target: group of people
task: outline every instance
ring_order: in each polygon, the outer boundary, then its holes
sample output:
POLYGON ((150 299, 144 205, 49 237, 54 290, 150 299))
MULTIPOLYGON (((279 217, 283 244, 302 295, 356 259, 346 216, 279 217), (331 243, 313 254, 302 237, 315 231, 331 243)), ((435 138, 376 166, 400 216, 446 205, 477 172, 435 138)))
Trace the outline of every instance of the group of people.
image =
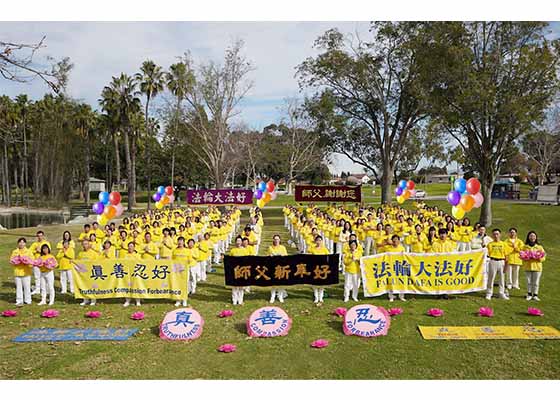
MULTIPOLYGON (((188 289, 190 294, 196 293, 197 282, 206 280, 208 272, 214 272, 212 265, 220 263, 222 256, 226 252, 233 237, 239 228, 241 211, 237 207, 233 207, 222 213, 217 207, 210 207, 205 210, 188 208, 184 209, 152 210, 123 219, 119 226, 114 221, 101 229, 97 222, 85 225, 76 242, 69 231, 65 231, 54 249, 46 238, 43 231, 37 231, 36 240, 27 247, 27 240, 23 237, 18 239, 16 248, 12 253, 10 259, 13 266, 16 286, 16 305, 31 304, 33 295, 40 294, 42 299, 39 305, 47 304, 51 305, 55 302, 54 271, 58 270, 60 274, 61 293, 74 292, 72 269, 76 260, 123 259, 170 259, 183 261, 189 270, 188 289), (31 287, 32 276, 35 278, 35 287, 31 287)), ((251 239, 251 245, 259 246, 255 239, 255 230, 260 232, 259 215, 252 217, 252 225, 248 225, 244 230, 251 239)), ((95 299, 86 299, 80 305, 97 304, 95 299)), ((127 298, 123 306, 130 306, 131 299, 127 298)), ((137 306, 141 304, 140 299, 135 299, 137 306)))
MULTIPOLYGON (((522 267, 526 273, 527 289, 526 299, 539 301, 539 285, 542 272, 542 264, 546 257, 544 249, 538 240, 537 233, 533 231, 528 232, 524 241, 519 238, 517 228, 511 227, 508 231, 507 238, 503 239, 501 229, 493 228, 490 236, 485 227, 478 222, 472 226, 469 218, 456 219, 435 207, 428 207, 422 203, 416 203, 416 210, 408 210, 398 206, 386 204, 380 207, 358 208, 349 209, 341 205, 331 204, 324 209, 311 205, 307 207, 286 205, 283 209, 285 226, 289 231, 300 252, 315 254, 339 254, 341 269, 344 275, 344 301, 348 301, 351 293, 354 301, 358 301, 358 292, 360 284, 360 260, 362 256, 389 252, 400 253, 404 252, 421 253, 447 253, 473 250, 483 248, 487 248, 487 282, 486 299, 490 300, 493 295, 494 283, 497 277, 499 289, 498 296, 503 299, 509 299, 509 290, 519 289, 519 271, 522 267), (540 259, 521 260, 521 251, 530 251, 543 255, 540 259)), ((315 296, 315 303, 322 303, 322 291, 318 288, 320 296, 315 296)), ((390 301, 395 300, 395 296, 391 291, 388 295, 390 301)), ((405 302, 405 295, 400 293, 399 298, 405 302)), ((449 298, 446 294, 441 298, 449 298)))

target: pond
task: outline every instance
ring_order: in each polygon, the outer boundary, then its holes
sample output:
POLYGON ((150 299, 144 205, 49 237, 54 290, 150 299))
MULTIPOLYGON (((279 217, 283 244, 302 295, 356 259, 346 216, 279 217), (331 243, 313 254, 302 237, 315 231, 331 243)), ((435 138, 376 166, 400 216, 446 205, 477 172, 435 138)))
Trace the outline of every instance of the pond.
POLYGON ((0 225, 5 228, 10 229, 29 227, 34 227, 40 225, 44 225, 64 223, 64 217, 62 213, 49 213, 31 212, 29 213, 0 213, 0 225))

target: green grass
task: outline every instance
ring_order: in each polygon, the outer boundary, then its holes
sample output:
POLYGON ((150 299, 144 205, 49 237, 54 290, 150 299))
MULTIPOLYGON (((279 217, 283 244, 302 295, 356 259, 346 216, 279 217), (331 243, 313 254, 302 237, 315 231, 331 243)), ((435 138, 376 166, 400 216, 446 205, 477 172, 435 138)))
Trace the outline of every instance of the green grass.
MULTIPOLYGON (((165 313, 173 309, 171 301, 145 301, 141 308, 148 315, 144 321, 133 321, 128 318, 137 307, 122 308, 122 300, 102 301, 94 309, 104 312, 101 319, 84 319, 85 309, 77 305, 78 301, 58 294, 55 306, 61 313, 58 318, 47 320, 38 316, 45 307, 34 305, 21 308, 17 317, 0 319, 0 379, 277 379, 557 379, 560 375, 560 340, 432 341, 422 340, 416 325, 520 325, 527 324, 550 325, 559 328, 560 302, 560 273, 558 266, 560 247, 558 243, 560 212, 556 207, 514 204, 503 201, 494 203, 495 225, 505 229, 516 225, 523 236, 528 229, 537 229, 548 254, 541 285, 541 301, 538 305, 546 314, 539 318, 526 316, 528 303, 524 298, 524 290, 513 291, 510 301, 496 300, 486 301, 480 293, 460 295, 449 301, 420 296, 407 296, 410 301, 389 303, 386 297, 364 299, 360 294, 361 301, 386 307, 402 307, 405 313, 393 319, 388 336, 372 339, 344 336, 340 319, 330 314, 337 306, 352 306, 342 302, 342 283, 328 290, 323 307, 314 307, 312 290, 307 287, 291 287, 284 307, 293 320, 293 326, 287 338, 249 339, 245 330, 245 321, 251 311, 268 303, 269 291, 256 288, 245 297, 245 305, 233 307, 230 299, 231 291, 225 288, 222 270, 210 275, 209 281, 201 284, 189 304, 202 314, 206 322, 202 337, 191 343, 176 343, 161 341, 158 336, 158 326, 165 313), (42 327, 139 327, 141 332, 126 342, 11 343, 10 339, 27 330, 42 327), (494 307, 495 318, 483 319, 474 315, 480 306, 494 307), (434 319, 424 314, 431 306, 445 309, 444 318, 434 319), (318 338, 328 339, 331 346, 320 350, 311 348, 309 343, 318 338), (223 343, 237 344, 236 353, 222 354, 215 350, 223 343), (215 316, 223 308, 233 308, 236 312, 232 318, 221 319, 215 316)), ((15 293, 11 269, 6 258, 20 235, 31 237, 35 228, 0 232, 0 251, 6 261, 0 272, 0 310, 13 308, 15 293)), ((284 242, 288 239, 280 209, 264 208, 265 228, 261 252, 267 248, 273 233, 280 232, 284 242)), ((66 226, 52 226, 44 229, 52 242, 58 240, 66 226)), ((77 234, 80 227, 71 227, 72 234, 77 234)), ((443 201, 428 203, 444 205, 443 201)), ((526 286, 522 278, 522 290, 526 286)))

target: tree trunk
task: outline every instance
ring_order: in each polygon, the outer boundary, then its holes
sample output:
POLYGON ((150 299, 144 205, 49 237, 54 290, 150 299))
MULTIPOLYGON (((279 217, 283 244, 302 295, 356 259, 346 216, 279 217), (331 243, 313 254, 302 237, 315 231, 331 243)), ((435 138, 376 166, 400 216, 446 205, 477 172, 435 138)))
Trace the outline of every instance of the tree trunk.
POLYGON ((147 209, 150 210, 151 200, 151 162, 150 141, 149 118, 149 108, 150 96, 147 96, 145 111, 145 126, 147 138, 146 148, 147 170, 147 195, 148 193, 147 200, 147 209))
POLYGON ((136 141, 137 136, 135 134, 131 139, 131 162, 132 182, 133 194, 132 201, 132 205, 136 207, 136 196, 135 198, 137 186, 136 183, 136 159, 137 145, 136 141))
POLYGON ((113 135, 114 140, 115 154, 115 168, 117 185, 121 185, 121 178, 120 171, 121 173, 120 160, 120 156, 117 131, 116 133, 115 131, 113 135))
POLYGON ((219 166, 215 166, 217 167, 214 167, 214 177, 216 189, 222 189, 224 186, 224 178, 223 174, 220 169, 219 166))
POLYGON ((480 178, 481 184, 481 192, 484 198, 484 201, 480 209, 480 214, 479 221, 482 225, 489 226, 492 224, 492 198, 491 200, 492 189, 495 182, 496 175, 492 174, 492 173, 487 171, 487 172, 481 174, 480 178))
POLYGON ((5 138, 4 143, 4 162, 3 164, 5 187, 4 191, 5 193, 6 204, 9 208, 11 205, 11 195, 10 180, 8 166, 8 151, 7 142, 5 138))
POLYGON ((128 131, 126 129, 124 133, 123 131, 124 139, 125 153, 126 161, 128 198, 127 210, 130 212, 135 205, 134 188, 132 182, 132 166, 130 150, 130 143, 128 131))
POLYGON ((90 163, 91 157, 90 150, 90 146, 86 145, 86 150, 85 155, 86 159, 85 162, 86 163, 85 170, 85 185, 84 196, 85 204, 89 206, 90 202, 90 163))
POLYGON ((381 203, 384 204, 391 202, 391 185, 393 177, 393 169, 389 163, 385 161, 383 168, 383 173, 381 179, 381 187, 382 191, 381 196, 381 203))
POLYGON ((175 160, 175 147, 174 145, 172 149, 171 172, 171 180, 170 178, 171 186, 174 187, 174 178, 175 160))

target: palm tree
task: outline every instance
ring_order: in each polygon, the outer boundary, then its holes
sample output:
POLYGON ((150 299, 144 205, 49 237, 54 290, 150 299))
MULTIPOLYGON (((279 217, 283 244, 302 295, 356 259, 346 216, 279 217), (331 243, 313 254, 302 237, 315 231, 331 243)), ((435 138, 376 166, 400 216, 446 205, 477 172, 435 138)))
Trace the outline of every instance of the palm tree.
POLYGON ((174 187, 175 152, 175 144, 177 139, 178 133, 181 110, 181 104, 188 92, 192 87, 194 83, 194 76, 188 67, 187 63, 182 62, 171 65, 169 71, 166 75, 166 82, 168 90, 176 97, 176 113, 174 119, 174 131, 171 143, 172 154, 171 173, 171 186, 174 187))
MULTIPOLYGON (((140 69, 140 73, 135 74, 135 81, 139 84, 140 92, 146 96, 145 111, 144 115, 145 119, 145 127, 146 135, 150 136, 149 117, 149 108, 150 100, 156 97, 161 92, 164 90, 165 78, 165 74, 161 67, 156 65, 152 60, 145 60, 140 69)), ((147 183, 148 197, 147 208, 150 209, 151 199, 151 156, 149 148, 149 139, 146 147, 147 159, 147 183)))

